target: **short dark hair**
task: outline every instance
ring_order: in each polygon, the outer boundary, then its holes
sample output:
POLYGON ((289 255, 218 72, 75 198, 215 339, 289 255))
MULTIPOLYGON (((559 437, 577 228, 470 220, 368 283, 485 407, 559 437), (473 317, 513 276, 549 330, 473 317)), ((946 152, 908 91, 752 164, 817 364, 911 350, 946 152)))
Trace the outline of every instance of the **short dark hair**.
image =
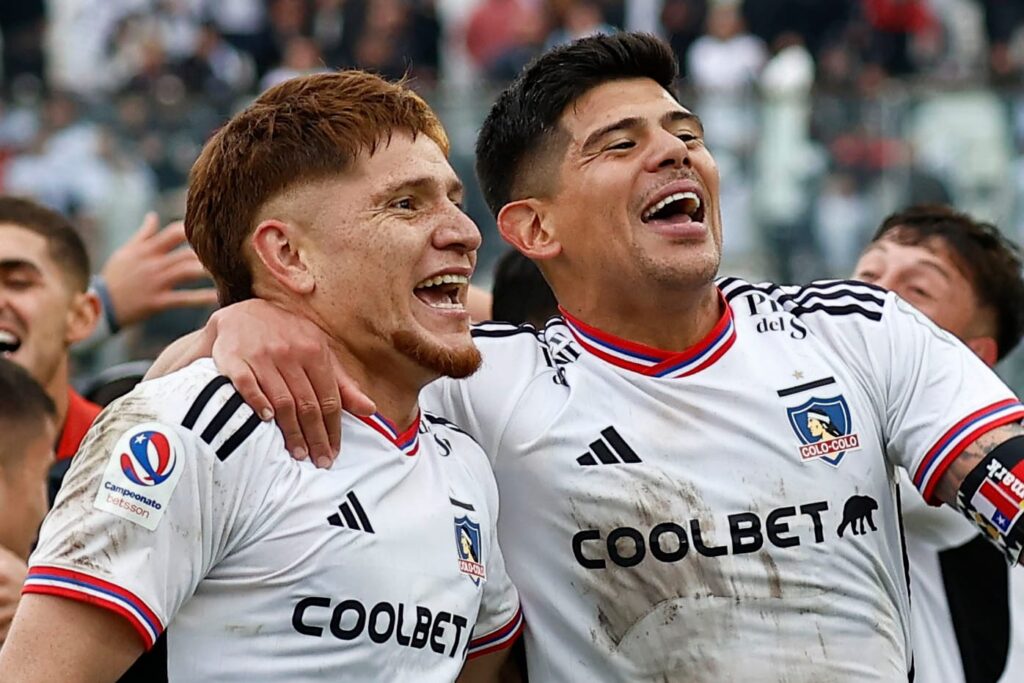
POLYGON ((886 218, 872 239, 872 243, 884 237, 903 245, 916 246, 937 238, 949 249, 957 267, 971 283, 980 304, 996 310, 996 337, 998 360, 1006 356, 1019 342, 1024 334, 1024 279, 1022 275, 1022 258, 1020 248, 1002 234, 996 226, 973 218, 946 205, 930 204, 913 206, 892 214, 886 218))
POLYGON ((535 263, 517 250, 509 250, 497 263, 494 275, 492 310, 492 319, 518 324, 528 323, 541 328, 548 319, 558 314, 558 304, 553 292, 535 263))
POLYGON ((47 418, 56 419, 56 407, 53 400, 27 370, 10 360, 0 356, 0 428, 4 433, 3 443, 0 447, 0 466, 11 464, 24 452, 21 446, 25 445, 22 435, 28 430, 39 430, 47 418))
POLYGON ((651 78, 675 98, 674 84, 678 76, 678 64, 670 46, 652 34, 621 32, 616 34, 591 36, 553 49, 534 60, 498 98, 484 122, 476 143, 476 169, 484 197, 495 217, 504 205, 536 190, 523 187, 528 168, 532 174, 557 168, 567 146, 567 134, 558 124, 565 109, 595 87, 611 81, 635 78, 651 78))
POLYGON ((84 242, 76 229, 65 216, 30 199, 10 196, 0 196, 0 224, 11 224, 40 235, 47 241, 50 255, 67 275, 73 287, 78 291, 84 292, 87 288, 90 272, 89 258, 84 242))

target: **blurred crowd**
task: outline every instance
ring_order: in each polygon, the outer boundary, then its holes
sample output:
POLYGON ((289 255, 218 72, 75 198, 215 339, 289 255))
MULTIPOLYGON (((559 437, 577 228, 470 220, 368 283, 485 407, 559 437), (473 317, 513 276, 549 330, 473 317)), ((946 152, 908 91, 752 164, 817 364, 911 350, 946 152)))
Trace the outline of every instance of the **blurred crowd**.
MULTIPOLYGON (((743 275, 797 282, 849 269, 860 245, 881 216, 899 206, 922 201, 948 201, 1019 236, 1024 220, 1024 4, 1013 0, 146 0, 21 0, 0 3, 0 192, 31 196, 71 217, 83 233, 93 261, 100 264, 132 235, 149 209, 169 218, 181 215, 187 172, 208 134, 260 90, 294 75, 354 65, 393 77, 408 76, 443 116, 453 136, 453 163, 463 177, 472 180, 472 139, 495 91, 540 50, 577 37, 624 28, 651 31, 668 39, 681 61, 685 101, 705 119, 709 143, 721 166, 727 213, 726 265, 743 275)), ((151 340, 114 355, 148 355, 167 337, 195 325, 196 318, 179 317, 151 324, 151 340)), ((472 186, 466 207, 487 233, 493 222, 472 186)), ((481 255, 485 270, 502 248, 492 230, 481 255)))

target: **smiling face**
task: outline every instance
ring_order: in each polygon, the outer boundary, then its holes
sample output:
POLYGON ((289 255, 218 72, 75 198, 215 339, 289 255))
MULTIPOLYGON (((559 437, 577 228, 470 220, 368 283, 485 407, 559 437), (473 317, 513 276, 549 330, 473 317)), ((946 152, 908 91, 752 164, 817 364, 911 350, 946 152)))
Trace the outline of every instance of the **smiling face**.
POLYGON ((566 263, 573 264, 567 278, 555 276, 555 288, 563 302, 581 290, 594 293, 610 301, 622 300, 624 296, 649 296, 659 287, 666 292, 708 285, 718 271, 721 249, 721 223, 719 207, 719 174, 714 160, 704 145, 702 126, 698 118, 680 105, 667 91, 651 79, 640 78, 612 81, 595 87, 567 108, 560 123, 570 138, 553 197, 542 201, 544 219, 562 248, 566 263))
POLYGON ((426 382, 440 375, 463 377, 477 368, 481 359, 469 333, 469 317, 465 305, 469 279, 474 270, 481 233, 460 208, 463 188, 439 146, 427 136, 395 132, 389 143, 381 145, 372 156, 362 155, 352 169, 341 176, 306 185, 287 199, 302 228, 300 246, 313 283, 308 303, 323 327, 356 355, 368 360, 396 354, 408 360, 426 382))
POLYGON ((46 238, 39 234, 13 224, 0 224, 0 352, 26 369, 44 386, 49 386, 60 367, 66 360, 67 349, 72 341, 71 314, 76 294, 51 253, 46 238))
POLYGON ((888 236, 884 236, 869 246, 857 263, 853 277, 891 290, 913 305, 939 326, 964 340, 982 336, 994 336, 994 315, 980 306, 972 283, 957 266, 949 250, 939 238, 933 238, 918 245, 901 244, 888 236))

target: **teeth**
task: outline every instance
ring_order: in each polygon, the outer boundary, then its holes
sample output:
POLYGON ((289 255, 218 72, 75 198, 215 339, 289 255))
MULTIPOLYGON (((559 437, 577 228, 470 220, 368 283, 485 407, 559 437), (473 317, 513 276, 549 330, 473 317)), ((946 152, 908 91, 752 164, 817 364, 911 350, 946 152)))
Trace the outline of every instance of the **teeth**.
POLYGON ((0 330, 0 344, 12 345, 17 344, 19 340, 17 336, 11 332, 4 330, 0 330))
POLYGON ((415 289, 430 287, 446 284, 468 285, 469 278, 463 275, 449 274, 444 274, 423 280, 415 286, 415 289))
POLYGON ((696 204, 692 210, 691 214, 701 207, 701 200, 697 194, 691 191, 675 193, 664 198, 644 212, 641 219, 645 221, 663 208, 671 203, 678 201, 692 200, 696 204))
POLYGON ((438 302, 436 303, 428 304, 433 308, 439 309, 456 310, 460 310, 464 309, 463 304, 458 302, 453 303, 451 302, 438 302))

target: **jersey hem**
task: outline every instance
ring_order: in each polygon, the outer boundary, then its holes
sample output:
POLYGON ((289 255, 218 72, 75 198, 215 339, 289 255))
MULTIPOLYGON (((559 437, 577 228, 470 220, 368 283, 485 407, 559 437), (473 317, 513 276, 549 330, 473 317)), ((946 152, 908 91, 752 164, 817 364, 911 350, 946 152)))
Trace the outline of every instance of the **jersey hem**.
POLYGON ((22 594, 42 594, 70 599, 104 608, 125 618, 141 638, 145 651, 150 650, 164 629, 162 622, 146 604, 132 592, 104 580, 79 572, 51 566, 32 566, 22 589, 22 594))
POLYGON ((467 659, 471 660, 481 656, 493 653, 507 648, 514 644, 521 634, 525 624, 522 612, 521 605, 510 620, 496 630, 470 641, 467 659))
POLYGON ((914 481, 915 485, 929 505, 938 506, 943 503, 934 499, 934 491, 945 472, 956 458, 969 446, 986 433, 998 427, 1021 421, 1024 417, 1024 407, 1015 399, 1007 399, 978 410, 959 421, 942 435, 928 452, 918 468, 914 481))

